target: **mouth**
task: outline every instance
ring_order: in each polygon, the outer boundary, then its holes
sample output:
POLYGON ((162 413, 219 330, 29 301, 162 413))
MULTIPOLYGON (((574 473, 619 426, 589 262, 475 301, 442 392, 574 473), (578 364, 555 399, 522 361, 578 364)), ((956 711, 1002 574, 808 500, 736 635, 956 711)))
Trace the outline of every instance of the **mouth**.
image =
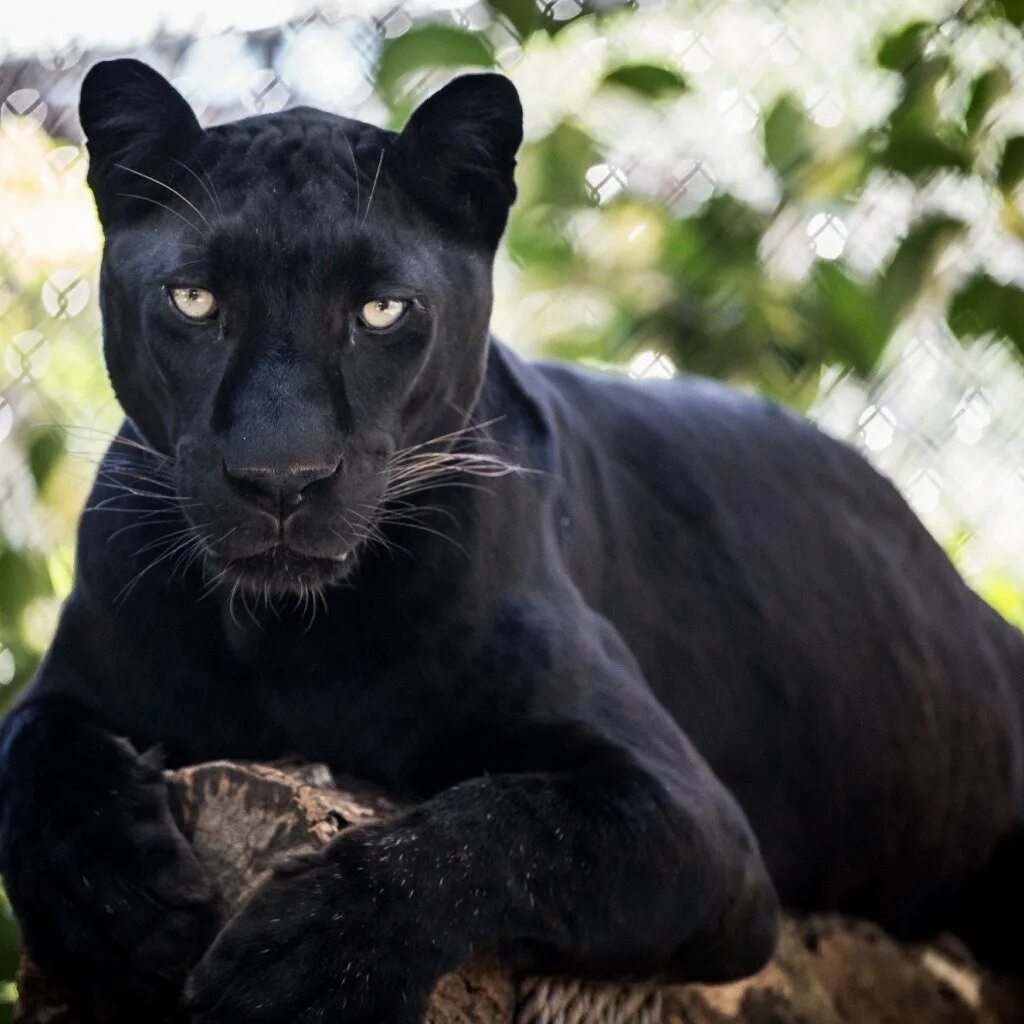
POLYGON ((336 557, 311 556, 298 551, 285 544, 276 544, 260 552, 221 562, 221 567, 227 576, 248 589, 264 593, 299 594, 338 582, 350 571, 355 560, 351 551, 347 551, 336 557))

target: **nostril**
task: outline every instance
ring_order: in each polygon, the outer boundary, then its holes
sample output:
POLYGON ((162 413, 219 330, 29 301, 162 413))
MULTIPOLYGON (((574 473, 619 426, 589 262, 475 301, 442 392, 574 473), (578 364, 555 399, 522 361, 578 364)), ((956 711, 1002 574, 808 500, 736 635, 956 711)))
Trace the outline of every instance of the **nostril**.
POLYGON ((281 485, 282 493, 300 495, 307 491, 316 484, 335 475, 340 467, 340 460, 329 464, 302 464, 290 466, 282 478, 281 485))
POLYGON ((293 468, 284 484, 280 490, 280 498, 282 511, 294 511, 305 499, 312 488, 322 481, 334 478, 340 470, 341 462, 340 459, 332 465, 325 464, 317 466, 308 466, 300 468, 293 468))
POLYGON ((260 472, 255 468, 236 468, 228 465, 227 461, 222 459, 222 471, 225 478, 238 493, 252 501, 262 504, 271 499, 276 499, 277 487, 270 473, 260 472))

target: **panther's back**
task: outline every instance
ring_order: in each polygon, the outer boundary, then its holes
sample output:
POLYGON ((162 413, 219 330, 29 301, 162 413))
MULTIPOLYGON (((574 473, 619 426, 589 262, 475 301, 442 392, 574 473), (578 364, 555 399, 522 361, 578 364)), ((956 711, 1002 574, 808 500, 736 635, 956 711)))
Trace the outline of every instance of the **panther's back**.
POLYGON ((871 907, 894 924, 911 920, 940 888, 984 862, 995 840, 1023 815, 1021 694, 1024 690, 1024 638, 972 592, 890 482, 849 448, 778 405, 693 377, 640 383, 556 366, 539 365, 558 432, 578 545, 567 539, 570 569, 584 593, 624 634, 654 690, 745 806, 784 898, 796 904, 871 907), (607 556, 595 566, 594 545, 607 556))

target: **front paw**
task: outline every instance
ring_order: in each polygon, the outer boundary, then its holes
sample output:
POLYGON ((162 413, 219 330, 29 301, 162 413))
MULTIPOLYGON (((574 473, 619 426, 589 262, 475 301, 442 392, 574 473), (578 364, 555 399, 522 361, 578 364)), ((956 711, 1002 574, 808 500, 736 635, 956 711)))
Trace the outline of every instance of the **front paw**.
POLYGON ((421 941, 409 914, 409 895, 396 894, 365 870, 319 855, 306 859, 265 883, 221 932, 186 984, 186 1002, 193 1024, 318 1024, 331 1020, 346 1024, 421 1024, 429 995, 438 974, 437 951, 430 942, 421 941))
POLYGON ((162 782, 125 785, 106 806, 83 810, 82 817, 21 834, 6 850, 5 879, 27 949, 39 966, 73 985, 87 999, 97 1003, 161 1003, 177 998, 186 975, 202 955, 215 933, 218 916, 209 879, 172 819, 162 782))

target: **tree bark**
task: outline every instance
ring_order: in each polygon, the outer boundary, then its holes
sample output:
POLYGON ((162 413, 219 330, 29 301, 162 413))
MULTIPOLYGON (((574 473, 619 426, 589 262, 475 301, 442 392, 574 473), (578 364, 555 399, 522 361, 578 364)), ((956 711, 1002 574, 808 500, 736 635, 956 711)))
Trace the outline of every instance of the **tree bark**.
MULTIPOLYGON (((569 979, 514 978, 490 964, 476 961, 440 980, 430 1005, 428 1024, 845 1024, 1006 1024, 1024 1020, 1024 985, 989 974, 950 938, 916 946, 897 943, 873 924, 832 916, 785 919, 777 955, 760 973, 742 982, 720 986, 601 985, 569 979)), ((317 849, 343 830, 387 818, 399 809, 385 795, 348 780, 336 783, 321 765, 287 768, 217 761, 167 774, 184 833, 216 883, 222 915, 229 916, 284 857, 317 849)), ((24 955, 19 970, 19 1002, 13 1017, 14 1024, 105 1024, 96 1007, 83 1005, 81 995, 42 973, 24 955)), ((178 1009, 169 1008, 164 1019, 147 1024, 188 1024, 178 1009)))

